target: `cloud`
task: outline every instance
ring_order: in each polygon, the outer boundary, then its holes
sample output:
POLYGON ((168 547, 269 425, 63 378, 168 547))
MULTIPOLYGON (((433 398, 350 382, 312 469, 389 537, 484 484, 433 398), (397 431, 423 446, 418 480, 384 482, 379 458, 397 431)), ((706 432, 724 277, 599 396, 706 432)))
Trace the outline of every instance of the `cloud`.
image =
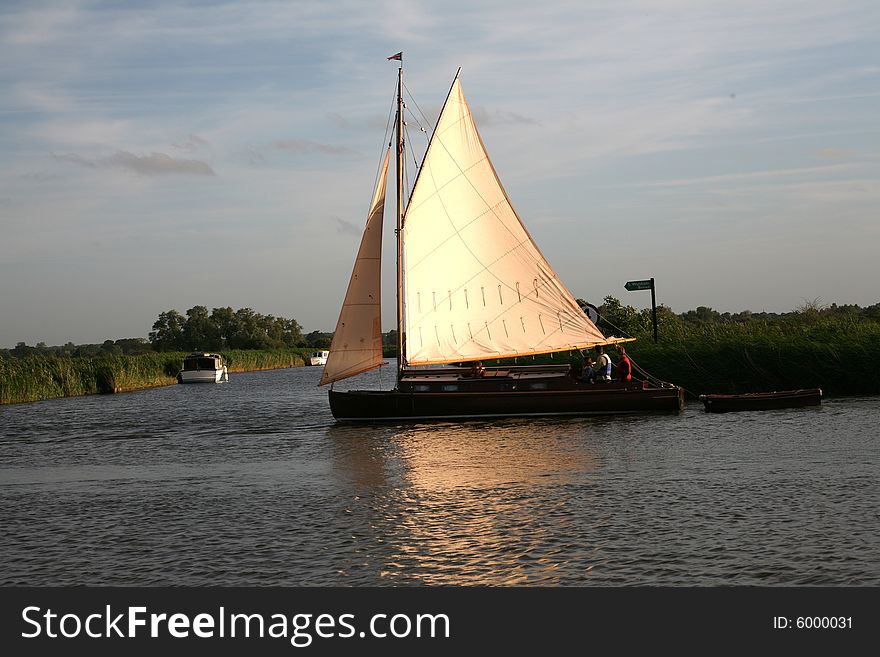
POLYGON ((81 16, 80 12, 75 6, 54 7, 31 9, 21 12, 9 12, 10 25, 2 34, 3 38, 11 44, 18 45, 38 46, 53 43, 59 39, 60 35, 68 34, 81 16))
POLYGON ((68 162, 87 167, 94 168, 97 166, 96 162, 74 153, 65 153, 63 154, 53 154, 52 157, 57 160, 60 161, 68 162))
POLYGON ((52 113, 61 112, 68 112, 77 108, 77 102, 70 94, 55 83, 32 83, 31 81, 12 86, 8 97, 10 104, 20 110, 52 113))
POLYGON ((260 151, 252 147, 244 147, 240 153, 240 159, 242 159, 250 166, 263 166, 267 164, 267 159, 260 151))
POLYGON ((192 134, 184 141, 179 143, 173 143, 172 146, 177 149, 190 152, 199 150, 200 148, 208 146, 209 144, 206 140, 196 135, 192 134))
POLYGON ((26 181, 37 182, 39 183, 52 181, 60 179, 58 174, 39 171, 35 171, 33 172, 26 172, 19 174, 19 179, 26 181))
POLYGON ((348 155, 353 154, 356 152, 348 148, 306 140, 293 139, 295 140, 279 140, 273 143, 274 148, 296 154, 309 154, 348 155))
POLYGON ((347 234, 357 236, 361 235, 362 230, 350 222, 349 222, 337 217, 333 217, 333 220, 336 225, 336 230, 338 234, 347 234))
POLYGON ((329 121, 336 126, 342 128, 347 128, 351 127, 351 122, 347 119, 341 115, 335 112, 328 112, 326 115, 329 121))
POLYGON ((151 176, 171 174, 215 176, 215 171, 207 163, 196 160, 174 158, 164 153, 152 153, 148 155, 138 155, 124 151, 118 151, 111 156, 92 158, 87 158, 76 153, 58 154, 53 154, 54 159, 92 168, 122 168, 142 175, 151 176))
MULTIPOLYGON (((489 154, 538 242, 565 281, 581 275, 583 243, 555 225, 626 225, 637 261, 677 279, 680 297, 667 300, 694 308, 706 291, 717 306, 774 304, 784 309, 809 292, 757 289, 755 273, 737 288, 725 288, 730 271, 742 271, 741 234, 751 234, 765 252, 777 247, 793 259, 770 259, 793 277, 816 271, 816 263, 830 263, 816 294, 835 301, 873 302, 871 244, 876 244, 880 157, 876 51, 880 4, 863 0, 834 4, 821 0, 744 0, 717 4, 690 0, 584 0, 416 3, 401 0, 306 2, 267 0, 147 3, 17 0, 0 5, 0 40, 6 93, 0 95, 0 199, 4 199, 2 252, 20 264, 21 301, 3 307, 34 325, 29 343, 79 341, 68 316, 37 323, 42 308, 53 308, 58 279, 44 271, 50 253, 90 264, 97 256, 141 262, 144 235, 154 235, 156 216, 172 227, 211 233, 233 250, 241 245, 240 216, 251 216, 246 232, 255 246, 280 246, 279 226, 288 226, 293 242, 304 234, 351 242, 358 238, 373 172, 371 154, 388 144, 382 133, 393 116, 397 66, 384 58, 401 49, 406 55, 406 78, 409 142, 419 156, 436 117, 457 65, 489 154), (214 166, 226 181, 211 194, 191 195, 192 182, 213 180, 214 166), (119 248, 99 254, 89 237, 110 230, 119 248), (661 255, 694 238, 704 246, 671 259, 661 255), (56 324, 60 337, 45 336, 41 324, 56 324), (708 273, 697 283, 691 274, 697 268, 708 273)), ((151 261, 140 279, 116 291, 104 268, 75 282, 101 303, 83 297, 83 312, 94 318, 95 336, 106 339, 108 299, 126 300, 160 288, 185 297, 200 294, 205 281, 175 273, 174 285, 156 286, 151 261)), ((333 269, 350 268, 349 256, 322 251, 260 264, 277 267, 259 280, 284 281, 304 270, 329 280, 329 298, 342 291, 333 269)), ((244 307, 255 289, 294 306, 303 326, 334 326, 336 309, 239 277, 244 307)), ((585 292, 597 297, 620 283, 599 262, 585 292)), ((0 343, 22 339, 0 325, 0 343)), ((392 275, 383 292, 394 295, 392 275)), ((179 303, 167 298, 158 309, 179 303)))
POLYGON ((96 117, 83 119, 54 118, 42 123, 36 123, 29 129, 31 136, 48 143, 55 148, 61 146, 99 148, 106 150, 110 149, 115 144, 125 143, 133 133, 137 133, 137 126, 130 120, 96 117))
POLYGON ((207 163, 196 160, 182 159, 177 159, 163 153, 153 153, 148 156, 140 156, 124 151, 119 151, 109 158, 107 158, 110 164, 133 171, 140 174, 147 175, 180 174, 203 175, 216 175, 214 171, 207 163))
MULTIPOLYGON (((802 167, 785 169, 774 169, 723 174, 719 175, 693 177, 684 179, 672 179, 657 181, 644 181, 634 184, 640 187, 678 187, 688 185, 697 185, 747 181, 757 181, 787 177, 813 176, 820 175, 825 176, 832 174, 849 172, 854 170, 854 165, 848 164, 833 164, 829 165, 802 167)), ((620 187, 630 186, 629 184, 625 184, 620 187)))
POLYGON ((471 107, 472 114, 478 125, 492 126, 497 125, 539 125, 540 122, 532 118, 514 112, 501 110, 488 111, 480 107, 471 107))
POLYGON ((823 158, 836 160, 843 159, 848 159, 853 157, 856 155, 856 151, 852 149, 832 148, 825 148, 819 151, 819 156, 823 158))

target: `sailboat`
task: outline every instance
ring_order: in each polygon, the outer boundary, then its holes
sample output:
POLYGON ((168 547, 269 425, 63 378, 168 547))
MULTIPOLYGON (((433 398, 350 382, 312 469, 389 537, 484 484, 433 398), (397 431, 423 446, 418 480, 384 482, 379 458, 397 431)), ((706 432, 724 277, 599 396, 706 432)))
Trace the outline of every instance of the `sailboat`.
POLYGON ((457 418, 603 414, 659 411, 678 412, 683 408, 683 389, 669 384, 651 384, 645 381, 591 383, 573 376, 570 365, 508 365, 482 368, 482 361, 504 359, 518 363, 521 357, 580 350, 626 342, 632 338, 606 337, 588 317, 544 257, 514 209, 491 162, 462 89, 458 69, 419 168, 408 202, 404 204, 404 135, 403 60, 401 53, 390 58, 399 60, 395 128, 379 172, 365 228, 320 384, 330 384, 329 401, 332 414, 338 421, 427 420, 457 418), (391 149, 396 155, 397 334, 398 338, 396 386, 391 390, 335 390, 333 383, 383 366, 380 285, 383 219, 391 149))

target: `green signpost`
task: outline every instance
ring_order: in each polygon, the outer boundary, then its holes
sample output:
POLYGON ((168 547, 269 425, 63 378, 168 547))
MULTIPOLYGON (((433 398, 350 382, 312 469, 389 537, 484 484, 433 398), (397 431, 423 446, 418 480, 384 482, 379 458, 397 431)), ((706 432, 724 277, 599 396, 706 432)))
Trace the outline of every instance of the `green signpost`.
POLYGON ((625 288, 629 291, 642 290, 653 289, 653 279, 630 281, 625 284, 625 288))
POLYGON ((629 281, 625 284, 625 289, 629 291, 644 290, 651 289, 652 307, 653 331, 655 344, 658 340, 657 318, 656 311, 656 299, 654 278, 641 280, 629 281))

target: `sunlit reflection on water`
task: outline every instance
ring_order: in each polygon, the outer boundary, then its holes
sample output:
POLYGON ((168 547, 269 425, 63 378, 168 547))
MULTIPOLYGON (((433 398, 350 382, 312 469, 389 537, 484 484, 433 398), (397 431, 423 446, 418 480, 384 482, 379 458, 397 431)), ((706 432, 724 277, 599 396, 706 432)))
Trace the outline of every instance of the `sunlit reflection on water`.
POLYGON ((680 416, 488 421, 363 426, 336 424, 329 414, 325 390, 317 388, 318 368, 235 375, 227 386, 177 386, 136 394, 74 399, 0 408, 0 584, 381 585, 643 585, 796 584, 880 584, 878 423, 880 407, 876 399, 827 400, 821 408, 715 417, 692 405, 680 416))

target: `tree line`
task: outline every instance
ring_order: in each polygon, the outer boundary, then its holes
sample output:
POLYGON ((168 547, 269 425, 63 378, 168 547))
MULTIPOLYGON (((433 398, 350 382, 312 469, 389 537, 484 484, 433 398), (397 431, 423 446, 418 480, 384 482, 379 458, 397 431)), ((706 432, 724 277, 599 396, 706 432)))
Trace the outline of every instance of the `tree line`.
POLYGON ((62 345, 50 346, 43 342, 39 342, 34 346, 30 346, 23 342, 18 342, 13 349, 0 349, 0 356, 21 358, 34 355, 68 357, 95 357, 105 355, 136 355, 154 352, 149 342, 144 338, 125 338, 116 340, 106 340, 102 343, 78 344, 71 342, 62 345))
MULTIPOLYGON (((159 314, 147 339, 142 337, 107 340, 99 344, 76 344, 69 342, 60 346, 48 346, 43 341, 32 347, 21 341, 13 349, 0 349, 0 357, 46 356, 92 357, 100 355, 134 355, 155 352, 180 351, 223 351, 229 349, 260 350, 288 348, 328 349, 333 333, 317 331, 304 334, 297 320, 260 314, 249 308, 234 310, 230 307, 215 308, 209 313, 205 306, 194 306, 183 315, 174 309, 159 314)), ((662 339, 663 334, 688 332, 712 326, 798 324, 826 321, 867 322, 880 322, 880 303, 865 307, 852 304, 824 305, 817 300, 807 301, 789 313, 775 313, 743 311, 738 313, 720 312, 704 305, 678 315, 665 305, 657 306, 657 315, 662 339)), ((598 326, 605 334, 627 337, 648 337, 652 330, 651 308, 637 309, 607 295, 598 309, 598 326)), ((383 345, 387 354, 396 353, 397 331, 392 330, 383 334, 383 345)), ((583 308, 589 305, 582 299, 576 299, 583 308)))
POLYGON ((38 355, 50 356, 91 357, 102 355, 134 355, 156 352, 183 351, 266 350, 289 348, 327 349, 333 334, 315 330, 305 335, 297 320, 260 314, 249 308, 234 310, 230 307, 214 308, 210 313, 206 306, 194 306, 183 314, 173 309, 161 313, 153 324, 148 338, 130 338, 107 340, 100 344, 76 344, 69 342, 60 346, 48 346, 43 341, 31 347, 21 341, 12 349, 0 349, 0 356, 19 357, 38 355))
MULTIPOLYGON (((746 310, 738 313, 720 312, 704 305, 677 315, 667 306, 657 305, 657 321, 662 336, 664 327, 668 336, 670 332, 681 334, 714 327, 772 325, 808 325, 820 322, 848 322, 852 323, 867 322, 880 322, 880 303, 865 307, 852 304, 838 305, 834 303, 825 306, 817 299, 802 302, 795 310, 784 313, 753 312, 746 310)), ((605 296, 603 304, 597 307, 599 317, 598 326, 604 334, 625 337, 647 337, 651 335, 653 325, 651 308, 639 310, 623 303, 613 296, 605 296)), ((577 302, 583 307, 588 306, 581 298, 577 302)))
POLYGON ((230 307, 215 308, 209 313, 205 306, 195 306, 182 315, 174 309, 160 313, 149 334, 149 341, 154 351, 221 351, 227 349, 274 349, 307 346, 300 324, 296 320, 260 314, 249 308, 234 310, 230 307))

